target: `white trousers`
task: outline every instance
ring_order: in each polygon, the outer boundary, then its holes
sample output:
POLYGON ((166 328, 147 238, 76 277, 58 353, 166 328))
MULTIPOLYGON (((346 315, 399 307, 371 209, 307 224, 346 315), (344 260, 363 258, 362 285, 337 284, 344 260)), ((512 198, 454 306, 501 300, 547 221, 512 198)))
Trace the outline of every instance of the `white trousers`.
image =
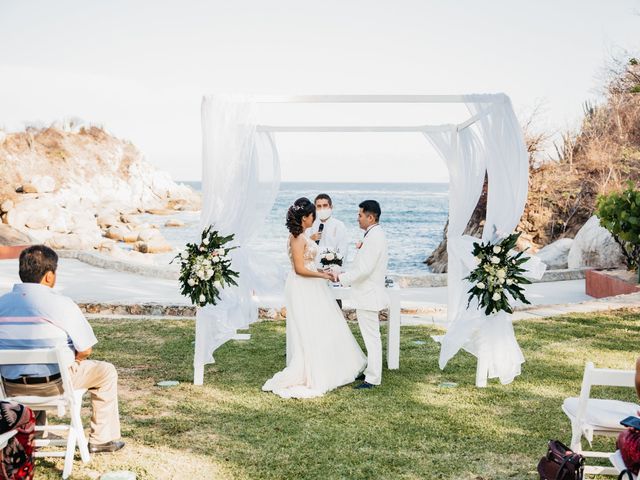
POLYGON ((379 321, 379 312, 375 311, 357 309, 356 313, 360 330, 364 340, 367 352, 367 366, 364 373, 366 382, 375 385, 380 385, 382 378, 382 346, 379 321))

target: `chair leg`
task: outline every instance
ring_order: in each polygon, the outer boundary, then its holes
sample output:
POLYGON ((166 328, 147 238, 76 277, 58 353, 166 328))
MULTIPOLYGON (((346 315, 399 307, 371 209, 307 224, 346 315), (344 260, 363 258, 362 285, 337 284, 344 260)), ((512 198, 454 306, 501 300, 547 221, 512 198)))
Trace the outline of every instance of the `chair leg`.
POLYGON ((65 458, 64 462, 64 466, 62 478, 65 479, 69 477, 71 473, 73 466, 74 457, 76 442, 76 430, 73 424, 71 424, 69 430, 65 458))
POLYGON ((84 463, 88 463, 90 460, 90 454, 88 448, 88 443, 84 431, 80 415, 79 407, 74 406, 71 410, 71 428, 75 430, 76 440, 81 458, 84 463))
POLYGON ((575 452, 581 452, 582 450, 581 442, 582 432, 581 428, 579 426, 577 427, 572 426, 572 436, 570 446, 571 450, 575 452))

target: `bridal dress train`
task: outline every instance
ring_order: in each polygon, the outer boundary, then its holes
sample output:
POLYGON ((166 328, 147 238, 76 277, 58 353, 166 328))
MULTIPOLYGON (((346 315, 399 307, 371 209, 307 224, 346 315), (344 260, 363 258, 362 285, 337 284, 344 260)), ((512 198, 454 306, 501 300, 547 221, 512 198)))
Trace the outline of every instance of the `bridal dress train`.
MULTIPOLYGON (((296 274, 292 267, 285 285, 285 299, 287 312, 286 327, 286 346, 287 360, 285 369, 275 374, 262 388, 284 398, 311 398, 321 396, 327 392, 340 386, 353 382, 366 366, 366 358, 350 330, 326 280, 320 278, 304 277, 296 274)), ((304 254, 305 268, 316 271, 315 260, 319 248, 314 242, 305 237, 306 243, 304 254)), ((288 253, 293 268, 291 249, 289 245, 288 253)))

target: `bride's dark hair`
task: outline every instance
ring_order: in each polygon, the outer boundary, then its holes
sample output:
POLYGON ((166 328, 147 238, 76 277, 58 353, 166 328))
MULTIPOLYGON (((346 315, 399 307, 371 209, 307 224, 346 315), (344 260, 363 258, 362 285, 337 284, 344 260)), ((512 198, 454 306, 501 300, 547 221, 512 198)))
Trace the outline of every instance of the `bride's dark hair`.
POLYGON ((314 204, 306 197, 302 197, 297 199, 288 209, 286 219, 286 226, 291 234, 295 237, 297 237, 305 230, 302 226, 302 218, 311 214, 313 215, 314 221, 316 216, 316 209, 314 204))

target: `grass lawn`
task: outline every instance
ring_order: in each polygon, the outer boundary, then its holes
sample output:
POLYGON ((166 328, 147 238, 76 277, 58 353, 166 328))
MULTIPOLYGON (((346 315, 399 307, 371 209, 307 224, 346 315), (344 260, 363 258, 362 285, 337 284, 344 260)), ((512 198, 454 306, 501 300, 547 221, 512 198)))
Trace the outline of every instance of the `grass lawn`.
MULTIPOLYGON (((194 328, 192 321, 152 321, 100 320, 91 322, 100 341, 93 356, 115 363, 120 375, 121 418, 126 448, 117 454, 93 456, 89 465, 76 461, 72 478, 97 478, 107 470, 133 470, 140 479, 475 479, 538 478, 534 470, 550 438, 570 442, 569 423, 560 408, 564 397, 578 395, 585 361, 592 360, 597 366, 631 369, 639 353, 640 313, 622 312, 574 315, 516 323, 516 333, 526 357, 522 375, 511 385, 502 386, 493 381, 484 389, 474 388, 475 362, 470 354, 460 352, 442 373, 437 367, 438 347, 429 337, 441 331, 428 327, 402 327, 401 366, 397 371, 383 371, 383 386, 369 391, 356 391, 347 386, 316 400, 284 400, 260 390, 262 383, 284 365, 285 322, 261 322, 251 327, 252 340, 245 342, 230 342, 217 351, 216 364, 207 367, 204 387, 191 386, 194 328), (160 380, 180 380, 180 385, 169 389, 153 386, 160 380), (441 382, 456 382, 457 388, 441 387, 441 382)), ((63 461, 43 458, 37 462, 37 479, 59 478, 63 461)), ((634 401, 633 389, 594 389, 594 394, 634 401)), ((601 446, 612 449, 614 440, 605 440, 601 446)))

